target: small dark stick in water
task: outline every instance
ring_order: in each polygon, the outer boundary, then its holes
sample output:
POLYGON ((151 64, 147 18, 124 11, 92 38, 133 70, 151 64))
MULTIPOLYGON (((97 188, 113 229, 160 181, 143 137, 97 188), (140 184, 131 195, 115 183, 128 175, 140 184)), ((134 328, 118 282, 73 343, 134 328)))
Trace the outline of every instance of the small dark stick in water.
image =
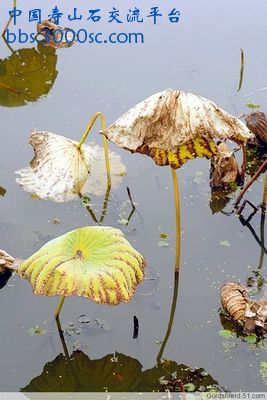
POLYGON ((138 338, 139 328, 139 322, 137 317, 135 315, 133 318, 134 325, 133 338, 134 339, 138 338))

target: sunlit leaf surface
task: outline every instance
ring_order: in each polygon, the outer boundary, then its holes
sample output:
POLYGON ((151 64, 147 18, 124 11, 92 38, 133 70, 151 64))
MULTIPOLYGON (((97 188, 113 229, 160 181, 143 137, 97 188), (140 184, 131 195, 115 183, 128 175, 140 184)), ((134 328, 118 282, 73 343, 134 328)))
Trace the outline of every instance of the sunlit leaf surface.
MULTIPOLYGON (((76 199, 90 193, 98 195, 104 194, 106 190, 106 173, 103 149, 96 144, 84 145, 79 149, 78 142, 74 141, 50 132, 41 131, 31 133, 30 142, 34 150, 35 155, 29 166, 16 172, 20 177, 16 180, 25 190, 37 196, 42 199, 49 199, 60 202, 76 199)), ((109 152, 112 175, 112 187, 116 188, 124 178, 119 172, 125 172, 125 168, 122 163, 120 157, 113 152, 109 152)))
POLYGON ((98 303, 115 305, 130 300, 134 293, 136 286, 143 280, 145 263, 144 259, 130 244, 124 237, 120 230, 107 227, 84 227, 68 233, 49 242, 19 267, 18 272, 21 277, 29 280, 35 293, 50 296, 58 295, 69 296, 76 295, 89 298, 98 303))
POLYGON ((128 111, 106 130, 103 132, 109 140, 121 147, 131 151, 149 155, 159 165, 170 165, 174 168, 179 168, 188 160, 198 157, 204 157, 209 158, 218 151, 214 139, 229 139, 238 142, 247 142, 253 135, 243 122, 221 109, 213 102, 197 95, 176 90, 169 89, 151 96, 128 111))
POLYGON ((31 102, 35 102, 43 96, 47 95, 53 86, 58 74, 56 69, 57 57, 55 49, 49 48, 39 44, 37 48, 26 48, 15 51, 10 57, 0 60, 0 105, 6 107, 14 107, 23 106, 31 102))

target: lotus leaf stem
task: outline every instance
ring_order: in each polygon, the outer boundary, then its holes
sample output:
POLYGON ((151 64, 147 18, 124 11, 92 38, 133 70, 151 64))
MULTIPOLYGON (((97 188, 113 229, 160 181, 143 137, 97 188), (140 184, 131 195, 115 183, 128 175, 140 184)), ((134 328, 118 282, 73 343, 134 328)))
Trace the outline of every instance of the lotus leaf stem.
MULTIPOLYGON (((95 113, 90 121, 87 126, 80 140, 78 147, 79 150, 84 143, 87 137, 93 126, 99 117, 101 123, 102 129, 102 130, 106 130, 107 127, 105 119, 102 113, 99 112, 95 113)), ((103 135, 104 151, 105 157, 105 161, 107 176, 107 180, 108 186, 111 186, 111 179, 110 166, 108 150, 108 142, 107 138, 103 135)))
POLYGON ((58 318, 60 313, 65 300, 65 296, 62 296, 60 299, 60 300, 55 311, 55 314, 54 314, 56 321, 58 318))
POLYGON ((262 207, 265 208, 266 208, 267 204, 267 172, 265 175, 264 187, 263 196, 262 207))
POLYGON ((172 303, 169 321, 167 330, 158 355, 157 357, 157 361, 159 364, 164 352, 165 348, 170 336, 175 316, 178 295, 179 283, 180 256, 181 252, 181 228, 180 207, 180 203, 179 186, 177 177, 176 170, 172 168, 172 173, 174 193, 176 214, 176 244, 175 263, 175 267, 174 286, 172 303))
MULTIPOLYGON (((260 175, 263 171, 264 172, 267 167, 267 160, 265 160, 252 177, 247 183, 243 189, 240 193, 235 203, 235 207, 237 208, 241 201, 243 197, 246 192, 254 182, 260 175)), ((266 204, 267 191, 266 188, 266 180, 265 182, 264 189, 263 204, 265 201, 265 206, 266 204)), ((263 205, 264 207, 264 204, 263 205)))
POLYGON ((181 231, 180 210, 180 203, 179 186, 177 177, 176 170, 172 168, 173 187, 174 189, 175 208, 176 212, 176 243, 175 264, 175 271, 179 271, 180 265, 181 242, 181 231))
POLYGON ((157 363, 160 364, 165 348, 171 334, 173 324, 175 315, 177 302, 179 285, 179 271, 175 271, 174 283, 174 287, 172 303, 169 321, 167 330, 159 352, 157 358, 157 363))

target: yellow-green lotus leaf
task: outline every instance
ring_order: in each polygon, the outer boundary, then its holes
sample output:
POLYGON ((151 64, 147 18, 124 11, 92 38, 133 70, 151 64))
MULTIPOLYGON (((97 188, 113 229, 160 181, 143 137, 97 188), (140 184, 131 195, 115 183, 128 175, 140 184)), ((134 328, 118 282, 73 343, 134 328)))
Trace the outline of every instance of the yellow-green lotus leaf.
POLYGON ((77 295, 89 298, 98 303, 116 305, 120 303, 129 301, 132 297, 136 287, 144 279, 145 260, 130 244, 125 238, 120 230, 109 227, 84 227, 68 233, 49 242, 27 260, 20 265, 17 272, 21 277, 26 279, 32 284, 34 293, 43 295, 52 296, 58 295, 67 296, 77 295))
POLYGON ((23 106, 30 102, 35 102, 41 97, 48 94, 52 87, 57 77, 58 72, 56 71, 57 57, 55 49, 45 47, 40 43, 37 48, 24 48, 13 52, 11 56, 4 59, 0 59, 0 105, 6 107, 14 107, 23 106))

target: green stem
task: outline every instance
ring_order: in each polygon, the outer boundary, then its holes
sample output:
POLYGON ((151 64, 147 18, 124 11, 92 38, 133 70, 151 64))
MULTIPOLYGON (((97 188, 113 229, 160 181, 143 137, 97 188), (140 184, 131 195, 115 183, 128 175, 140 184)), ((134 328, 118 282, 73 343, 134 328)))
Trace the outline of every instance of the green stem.
MULTIPOLYGON (((84 143, 87 137, 93 126, 99 117, 101 123, 102 129, 104 132, 107 128, 107 127, 105 119, 102 113, 99 112, 95 113, 90 121, 87 126, 80 140, 78 147, 79 150, 84 143)), ((108 142, 107 138, 103 135, 104 151, 105 157, 105 161, 107 176, 107 182, 110 187, 111 185, 111 180, 110 165, 108 151, 108 142)))
POLYGON ((62 296, 60 299, 60 300, 56 309, 55 312, 54 317, 55 315, 55 319, 58 319, 60 313, 65 300, 65 296, 62 296))

